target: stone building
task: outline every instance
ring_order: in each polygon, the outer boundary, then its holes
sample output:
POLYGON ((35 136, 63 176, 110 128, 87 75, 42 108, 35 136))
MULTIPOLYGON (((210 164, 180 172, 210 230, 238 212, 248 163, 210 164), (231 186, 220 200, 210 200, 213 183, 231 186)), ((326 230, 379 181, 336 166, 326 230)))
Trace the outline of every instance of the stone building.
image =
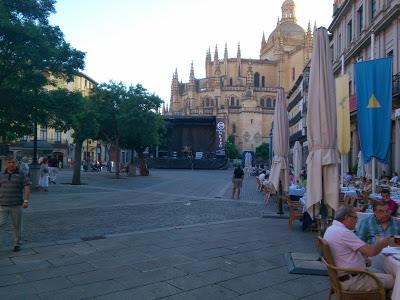
MULTIPOLYGON (((37 127, 38 145, 38 153, 39 157, 43 156, 56 158, 64 166, 68 166, 74 157, 74 142, 72 136, 73 131, 69 130, 65 132, 44 126, 38 125, 37 127)), ((46 74, 47 79, 55 84, 45 87, 48 89, 64 88, 70 91, 80 91, 84 96, 88 96, 90 92, 97 84, 97 82, 85 74, 80 72, 73 76, 73 79, 69 81, 62 77, 56 77, 49 73, 46 74)), ((15 156, 18 160, 24 157, 32 159, 33 155, 33 136, 23 136, 20 140, 10 145, 10 151, 13 151, 15 156)), ((84 142, 83 147, 83 158, 89 157, 95 160, 97 155, 103 151, 105 154, 104 146, 96 141, 89 140, 84 142)))
MULTIPOLYGON (((393 66, 392 135, 392 142, 390 164, 392 171, 400 172, 400 88, 399 84, 400 80, 400 63, 399 59, 400 55, 400 0, 334 0, 334 8, 333 19, 328 29, 332 34, 331 46, 333 54, 333 65, 334 73, 336 77, 340 76, 343 65, 344 73, 348 73, 349 79, 350 108, 351 116, 351 151, 349 157, 349 167, 356 165, 358 158, 358 153, 360 149, 359 142, 357 118, 357 101, 355 93, 355 84, 354 63, 358 61, 389 57, 393 57, 393 66)), ((378 165, 378 174, 380 169, 378 165)))
POLYGON ((222 60, 216 46, 212 60, 210 48, 207 52, 205 62, 206 78, 196 79, 193 64, 191 65, 189 81, 185 83, 180 82, 177 71, 173 74, 169 108, 163 112, 168 115, 179 116, 214 116, 225 121, 226 126, 225 137, 233 136, 237 147, 242 151, 254 151, 257 146, 268 141, 273 117, 277 87, 282 87, 287 91, 303 71, 311 56, 313 40, 310 23, 307 31, 297 24, 294 0, 285 0, 282 5, 282 14, 275 28, 268 38, 263 34, 261 42, 260 57, 256 59, 241 58, 240 43, 237 50, 236 57, 229 57, 226 44, 222 60))

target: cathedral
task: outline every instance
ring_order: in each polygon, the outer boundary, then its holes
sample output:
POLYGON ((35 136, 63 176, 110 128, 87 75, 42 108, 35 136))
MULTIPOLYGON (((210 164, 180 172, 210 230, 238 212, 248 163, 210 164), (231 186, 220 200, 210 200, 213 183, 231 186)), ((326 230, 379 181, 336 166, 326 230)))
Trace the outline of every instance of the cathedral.
POLYGON ((240 44, 238 46, 236 57, 229 57, 226 44, 222 60, 216 46, 213 59, 209 48, 206 54, 205 64, 206 78, 196 78, 192 63, 190 71, 189 81, 185 83, 180 82, 177 69, 173 75, 171 87, 171 97, 169 107, 164 109, 164 114, 172 116, 214 116, 225 121, 225 139, 229 136, 233 137, 236 145, 240 151, 255 151, 256 147, 267 142, 270 134, 274 111, 277 87, 281 87, 288 91, 311 58, 313 40, 310 23, 306 31, 296 23, 295 4, 293 0, 285 0, 281 6, 282 14, 278 21, 276 27, 267 39, 262 35, 259 59, 242 58, 240 44))

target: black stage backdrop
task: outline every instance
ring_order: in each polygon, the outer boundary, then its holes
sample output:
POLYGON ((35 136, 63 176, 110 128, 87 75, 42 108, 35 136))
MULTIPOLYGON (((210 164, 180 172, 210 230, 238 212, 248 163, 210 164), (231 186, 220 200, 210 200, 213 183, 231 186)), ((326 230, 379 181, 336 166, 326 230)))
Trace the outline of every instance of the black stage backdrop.
POLYGON ((179 157, 183 155, 182 150, 185 146, 190 147, 192 153, 198 152, 211 153, 215 153, 216 149, 216 137, 215 118, 207 119, 203 119, 187 118, 183 119, 179 118, 173 120, 169 119, 167 129, 168 151, 176 151, 179 157))

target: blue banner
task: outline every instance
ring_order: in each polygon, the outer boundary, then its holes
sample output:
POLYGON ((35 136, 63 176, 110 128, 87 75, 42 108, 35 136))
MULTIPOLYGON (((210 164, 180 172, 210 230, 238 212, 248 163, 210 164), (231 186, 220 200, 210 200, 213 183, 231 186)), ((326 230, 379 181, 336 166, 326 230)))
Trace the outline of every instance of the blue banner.
POLYGON ((392 99, 392 57, 356 63, 355 66, 357 109, 358 127, 361 149, 365 162, 370 161, 374 156, 383 163, 387 163, 391 139, 391 121, 392 99))

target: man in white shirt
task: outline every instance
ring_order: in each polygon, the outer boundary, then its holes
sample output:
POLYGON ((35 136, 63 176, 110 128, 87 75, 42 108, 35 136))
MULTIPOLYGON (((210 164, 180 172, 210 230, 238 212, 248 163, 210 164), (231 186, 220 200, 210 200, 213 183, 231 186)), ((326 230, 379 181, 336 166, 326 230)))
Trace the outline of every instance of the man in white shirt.
MULTIPOLYGON (((384 237, 375 244, 369 245, 357 237, 354 231, 357 221, 357 215, 350 206, 342 206, 335 213, 335 219, 332 225, 325 232, 324 238, 329 245, 336 267, 343 268, 350 268, 363 270, 367 270, 367 257, 377 256, 384 247, 388 246, 390 241, 390 237, 384 237)), ((339 272, 339 280, 344 290, 353 291, 368 291, 377 288, 376 284, 371 277, 363 274, 355 274, 339 272)), ((382 282, 385 288, 389 290, 393 288, 394 282, 393 276, 389 274, 379 273, 374 273, 382 282)))

